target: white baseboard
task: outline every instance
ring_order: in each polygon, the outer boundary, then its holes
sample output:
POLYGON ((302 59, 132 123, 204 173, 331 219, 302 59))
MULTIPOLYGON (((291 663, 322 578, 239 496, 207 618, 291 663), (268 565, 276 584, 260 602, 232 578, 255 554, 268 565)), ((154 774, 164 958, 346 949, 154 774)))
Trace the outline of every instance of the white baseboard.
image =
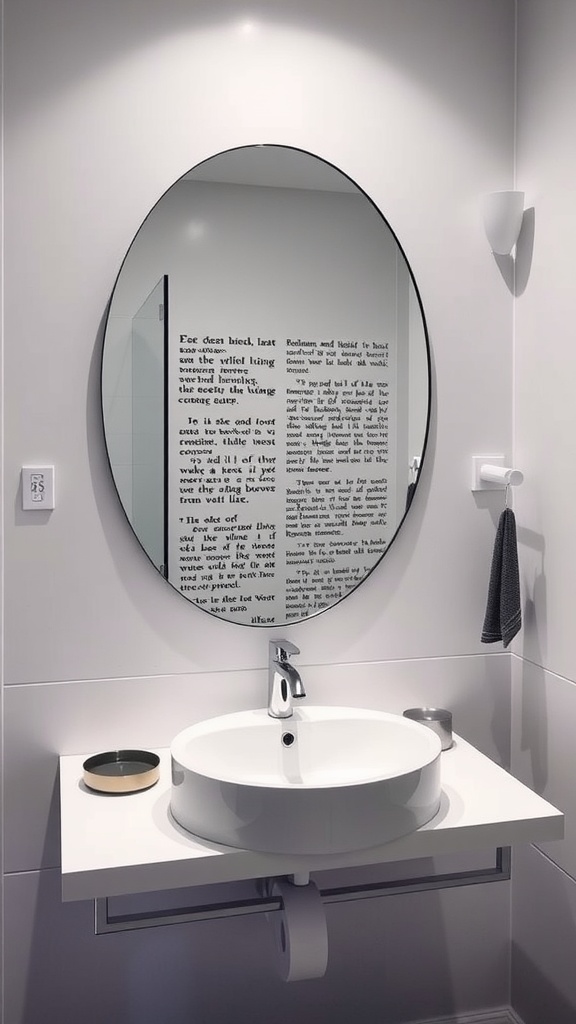
POLYGON ((500 1008, 495 1010, 464 1014, 455 1016, 429 1019, 411 1022, 413 1024, 524 1024, 516 1013, 510 1008, 500 1008))

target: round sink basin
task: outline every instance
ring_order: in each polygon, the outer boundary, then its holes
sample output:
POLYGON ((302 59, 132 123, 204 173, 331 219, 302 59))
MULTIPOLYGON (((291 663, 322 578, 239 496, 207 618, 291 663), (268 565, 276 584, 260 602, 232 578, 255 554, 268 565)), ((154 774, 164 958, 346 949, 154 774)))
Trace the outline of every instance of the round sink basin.
POLYGON ((189 832, 211 841, 240 848, 273 853, 320 854, 341 852, 381 845, 411 832, 436 815, 440 800, 440 738, 427 727, 398 715, 359 708, 306 706, 295 710, 291 719, 271 719, 266 709, 241 712, 203 721, 184 730, 173 740, 171 814, 189 832))

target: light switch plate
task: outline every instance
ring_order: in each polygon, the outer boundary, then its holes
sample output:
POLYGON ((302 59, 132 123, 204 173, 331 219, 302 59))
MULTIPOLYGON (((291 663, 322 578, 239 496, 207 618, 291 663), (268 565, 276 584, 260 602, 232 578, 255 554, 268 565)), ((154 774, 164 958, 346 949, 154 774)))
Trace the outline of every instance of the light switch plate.
POLYGON ((54 466, 48 466, 32 467, 26 466, 21 469, 22 483, 22 510, 29 510, 42 511, 55 509, 54 466))

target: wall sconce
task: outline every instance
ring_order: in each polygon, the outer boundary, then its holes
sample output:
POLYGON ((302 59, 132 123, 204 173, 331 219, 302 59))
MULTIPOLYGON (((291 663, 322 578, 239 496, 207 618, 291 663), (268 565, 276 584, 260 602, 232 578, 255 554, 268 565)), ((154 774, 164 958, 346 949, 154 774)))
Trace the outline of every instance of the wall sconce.
POLYGON ((488 194, 483 197, 483 216, 486 235, 493 253, 497 255, 509 255, 516 244, 521 229, 524 211, 524 192, 518 191, 501 191, 488 194))

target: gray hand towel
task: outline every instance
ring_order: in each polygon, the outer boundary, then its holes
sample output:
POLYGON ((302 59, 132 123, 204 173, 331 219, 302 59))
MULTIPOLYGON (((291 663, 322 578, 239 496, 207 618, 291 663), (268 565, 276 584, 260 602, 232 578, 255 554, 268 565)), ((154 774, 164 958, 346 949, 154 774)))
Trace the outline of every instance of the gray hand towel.
POLYGON ((482 643, 493 643, 501 640, 506 648, 521 627, 522 623, 515 515, 511 508, 505 508, 500 517, 497 530, 492 561, 486 610, 481 639, 482 643))

